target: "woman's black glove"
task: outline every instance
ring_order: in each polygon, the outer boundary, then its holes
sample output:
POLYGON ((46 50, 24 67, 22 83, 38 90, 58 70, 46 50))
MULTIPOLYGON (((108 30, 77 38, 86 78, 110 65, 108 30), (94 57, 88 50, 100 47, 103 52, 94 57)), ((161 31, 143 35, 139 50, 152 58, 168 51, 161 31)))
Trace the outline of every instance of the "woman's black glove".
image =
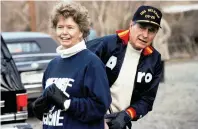
POLYGON ((69 99, 68 98, 63 92, 64 91, 61 91, 53 82, 53 84, 47 87, 44 92, 43 95, 45 97, 49 100, 51 104, 53 104, 58 108, 62 110, 63 110, 65 109, 64 102, 69 99))
POLYGON ((32 104, 33 114, 34 112, 35 117, 42 121, 43 115, 43 114, 48 112, 49 110, 49 103, 46 97, 43 97, 43 95, 39 96, 32 104))

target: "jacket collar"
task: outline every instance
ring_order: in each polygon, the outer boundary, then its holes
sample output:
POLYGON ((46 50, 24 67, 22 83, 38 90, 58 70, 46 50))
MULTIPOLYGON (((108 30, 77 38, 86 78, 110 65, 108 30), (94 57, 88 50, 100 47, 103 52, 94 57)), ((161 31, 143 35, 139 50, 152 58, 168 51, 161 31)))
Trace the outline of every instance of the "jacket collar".
MULTIPOLYGON (((129 38, 129 34, 130 34, 129 30, 117 30, 116 33, 117 33, 119 38, 123 40, 123 44, 126 45, 128 44, 129 38)), ((144 48, 142 52, 144 56, 145 56, 149 55, 153 53, 154 49, 152 46, 146 46, 148 47, 144 48)))

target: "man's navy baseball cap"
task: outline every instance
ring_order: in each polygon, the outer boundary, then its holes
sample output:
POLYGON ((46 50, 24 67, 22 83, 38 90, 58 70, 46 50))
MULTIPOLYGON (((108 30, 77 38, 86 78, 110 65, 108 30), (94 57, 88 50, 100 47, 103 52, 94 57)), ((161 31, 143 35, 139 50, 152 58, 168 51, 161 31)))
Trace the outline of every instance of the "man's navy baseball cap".
POLYGON ((142 5, 144 6, 140 6, 135 13, 132 20, 138 23, 150 23, 156 25, 161 28, 160 24, 162 16, 162 15, 161 11, 154 7, 150 6, 146 6, 142 5))

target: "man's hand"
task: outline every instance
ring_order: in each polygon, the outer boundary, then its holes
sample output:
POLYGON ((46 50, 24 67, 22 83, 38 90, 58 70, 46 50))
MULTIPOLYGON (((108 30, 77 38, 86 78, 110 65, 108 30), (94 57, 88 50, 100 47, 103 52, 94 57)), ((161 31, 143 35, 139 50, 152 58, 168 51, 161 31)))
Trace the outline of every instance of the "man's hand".
POLYGON ((45 90, 43 94, 43 96, 48 98, 52 104, 53 104, 60 109, 63 109, 61 110, 65 109, 65 108, 64 104, 67 99, 68 101, 68 97, 54 84, 53 84, 49 86, 45 89, 45 90))
POLYGON ((118 113, 116 117, 109 122, 107 123, 109 127, 109 129, 123 129, 132 119, 127 113, 126 111, 122 111, 118 113))

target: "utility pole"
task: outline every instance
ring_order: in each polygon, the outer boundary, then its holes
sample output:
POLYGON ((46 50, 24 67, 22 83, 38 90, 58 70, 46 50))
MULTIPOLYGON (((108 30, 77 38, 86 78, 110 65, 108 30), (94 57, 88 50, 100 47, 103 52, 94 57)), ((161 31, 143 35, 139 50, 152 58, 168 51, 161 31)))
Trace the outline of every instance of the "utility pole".
POLYGON ((34 31, 35 33, 36 29, 36 21, 35 8, 35 2, 33 1, 28 1, 29 10, 30 20, 30 25, 31 31, 34 31))

